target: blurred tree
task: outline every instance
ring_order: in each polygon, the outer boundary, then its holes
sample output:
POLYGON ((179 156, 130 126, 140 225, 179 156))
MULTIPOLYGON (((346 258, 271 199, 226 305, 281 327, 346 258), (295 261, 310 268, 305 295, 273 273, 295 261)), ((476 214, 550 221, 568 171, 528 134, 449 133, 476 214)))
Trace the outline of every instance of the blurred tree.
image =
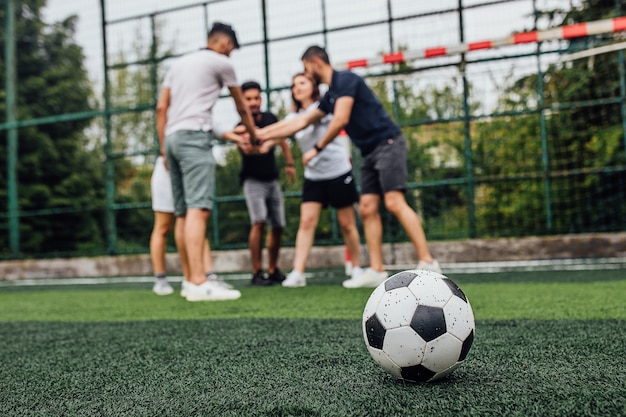
MULTIPOLYGON (((174 48, 173 44, 165 45, 162 41, 163 24, 156 20, 154 28, 155 32, 148 40, 140 27, 136 28, 132 43, 128 51, 122 50, 114 59, 109 71, 111 107, 123 111, 111 117, 111 137, 114 162, 115 202, 129 207, 117 213, 118 248, 119 252, 143 252, 147 249, 153 222, 153 213, 150 206, 150 180, 158 149, 158 141, 156 130, 154 108, 166 67, 162 65, 157 65, 157 60, 172 55, 174 48)), ((100 139, 104 138, 104 128, 101 124, 99 134, 100 139)), ((169 239, 168 246, 174 247, 173 238, 169 239)))
MULTIPOLYGON (((413 184, 422 183, 419 187, 406 193, 407 201, 422 216, 425 229, 428 235, 465 235, 467 222, 458 220, 466 217, 466 212, 459 211, 466 206, 465 190, 457 185, 443 184, 433 185, 440 181, 462 178, 464 174, 464 131, 462 120, 464 116, 463 92, 459 77, 442 80, 438 83, 420 84, 418 77, 406 77, 398 80, 373 79, 370 85, 386 110, 401 127, 406 138, 408 148, 407 157, 408 181, 413 184)), ((408 240, 400 225, 381 208, 387 223, 390 227, 385 228, 385 239, 389 241, 408 240)), ((478 109, 478 104, 470 103, 470 113, 478 109)), ((405 70, 406 64, 401 64, 398 70, 405 70)))
MULTIPOLYGON (((22 253, 33 256, 46 252, 64 252, 78 250, 93 250, 103 246, 102 213, 94 207, 102 207, 104 190, 101 158, 86 149, 87 140, 84 132, 92 121, 86 119, 27 127, 19 130, 18 180, 19 184, 19 207, 21 211, 48 209, 77 209, 77 213, 71 213, 22 217, 20 221, 20 240, 22 253)), ((93 91, 84 64, 85 58, 81 47, 75 43, 77 16, 72 16, 54 24, 46 24, 41 17, 46 0, 18 0, 16 4, 17 102, 18 119, 23 120, 92 110, 93 91)), ((6 131, 0 133, 0 166, 7 167, 6 131)), ((5 170, 0 173, 0 199, 7 202, 5 170)), ((5 241, 0 239, 0 251, 6 251, 5 241)), ((3 7, 0 11, 0 21, 5 20, 3 7)), ((0 112, 4 115, 4 102, 2 100, 0 112)), ((1 62, 3 72, 5 62, 1 62)))
MULTIPOLYGON (((479 174, 499 180, 482 183, 477 195, 479 220, 481 229, 490 233, 504 235, 583 232, 606 230, 619 230, 619 219, 626 215, 624 200, 625 164, 624 135, 619 103, 614 100, 620 96, 619 60, 616 53, 608 53, 568 62, 560 62, 549 66, 540 79, 534 74, 513 80, 501 90, 498 112, 533 111, 539 107, 538 82, 543 82, 546 128, 548 169, 551 180, 549 189, 552 229, 548 228, 546 213, 546 191, 543 181, 540 119, 537 114, 501 118, 478 123, 474 153, 474 164, 479 174)), ((550 10, 539 19, 547 19, 553 27, 615 17, 617 3, 613 0, 582 1, 581 6, 568 11, 550 10)), ((622 37, 620 33, 593 36, 570 41, 568 50, 572 52, 604 45, 622 37)))

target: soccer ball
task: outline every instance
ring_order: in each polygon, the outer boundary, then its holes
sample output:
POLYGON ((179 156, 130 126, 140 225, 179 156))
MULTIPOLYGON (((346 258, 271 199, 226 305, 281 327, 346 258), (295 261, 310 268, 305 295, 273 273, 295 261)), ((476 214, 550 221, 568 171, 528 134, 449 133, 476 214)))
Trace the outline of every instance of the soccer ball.
POLYGON ((437 380, 449 374, 466 359, 474 338, 475 325, 472 308, 466 296, 455 283, 445 276, 434 272, 423 270, 408 270, 393 275, 377 287, 370 296, 365 307, 362 320, 363 334, 367 348, 374 361, 395 378, 413 382, 424 382, 437 380))

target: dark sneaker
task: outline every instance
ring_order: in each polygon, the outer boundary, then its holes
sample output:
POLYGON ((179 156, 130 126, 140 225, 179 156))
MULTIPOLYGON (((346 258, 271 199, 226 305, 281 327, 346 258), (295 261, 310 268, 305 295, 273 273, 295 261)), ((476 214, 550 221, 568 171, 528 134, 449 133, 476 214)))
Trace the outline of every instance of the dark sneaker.
POLYGON ((274 281, 268 279, 262 271, 258 271, 252 275, 252 277, 250 285, 255 286, 268 286, 274 284, 274 281))
POLYGON ((268 279, 276 283, 282 283, 286 278, 286 277, 277 267, 274 272, 268 275, 268 279))

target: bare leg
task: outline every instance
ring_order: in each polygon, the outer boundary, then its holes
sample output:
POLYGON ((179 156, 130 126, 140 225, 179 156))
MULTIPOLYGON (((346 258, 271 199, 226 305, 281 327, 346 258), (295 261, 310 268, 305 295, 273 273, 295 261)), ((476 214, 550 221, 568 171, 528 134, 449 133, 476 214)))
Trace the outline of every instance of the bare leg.
POLYGON ((320 203, 312 202, 303 202, 300 207, 300 222, 296 237, 295 251, 293 269, 299 272, 304 272, 307 260, 314 241, 314 233, 319 220, 320 213, 322 209, 322 205, 320 203))
POLYGON ((185 216, 180 216, 176 218, 175 229, 175 240, 181 264, 181 266, 185 281, 190 281, 190 272, 188 260, 186 247, 184 238, 184 234, 186 218, 185 216))
POLYGON ((152 265, 154 275, 166 273, 166 263, 165 259, 167 240, 168 234, 172 228, 174 221, 174 217, 173 213, 169 213, 156 211, 154 212, 155 218, 154 224, 150 239, 150 254, 152 265))
POLYGON ((350 255, 351 261, 354 267, 360 267, 360 237, 358 229, 356 226, 355 211, 353 206, 349 206, 337 210, 338 221, 343 235, 346 246, 350 255))
POLYGON ((280 252, 282 234, 283 228, 272 228, 270 231, 267 244, 268 248, 268 271, 270 274, 276 272, 279 256, 279 250, 280 252))
POLYGON ((249 236, 249 244, 251 260, 252 268, 252 272, 255 273, 262 269, 262 259, 263 235, 265 231, 265 222, 257 223, 252 225, 249 236))
POLYGON ((203 262, 203 250, 206 238, 206 227, 209 211, 205 209, 193 208, 188 209, 184 225, 184 242, 189 268, 190 281, 197 285, 201 284, 206 280, 203 262))
POLYGON ((360 198, 359 208, 363 223, 366 241, 369 254, 371 268, 379 272, 384 270, 383 266, 382 245, 382 222, 378 210, 380 198, 377 194, 363 194, 360 198))
POLYGON ((392 213, 399 221, 412 242, 418 256, 419 260, 429 263, 433 262, 433 258, 428 248, 426 237, 419 218, 415 212, 406 202, 404 195, 401 191, 391 191, 384 194, 384 199, 385 205, 388 211, 392 213))
POLYGON ((203 261, 204 271, 207 272, 214 272, 214 269, 212 257, 210 246, 208 239, 205 239, 205 244, 203 247, 203 261))

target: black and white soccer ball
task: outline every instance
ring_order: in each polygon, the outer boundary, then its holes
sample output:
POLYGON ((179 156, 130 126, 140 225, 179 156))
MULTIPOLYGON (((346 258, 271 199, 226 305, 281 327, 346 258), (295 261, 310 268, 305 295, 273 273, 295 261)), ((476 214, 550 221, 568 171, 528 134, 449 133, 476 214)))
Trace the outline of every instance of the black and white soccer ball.
POLYGON ((386 371, 396 378, 414 382, 425 382, 437 380, 449 374, 464 362, 474 340, 475 326, 473 312, 468 299, 458 286, 444 275, 424 270, 407 270, 393 275, 378 286, 369 297, 363 313, 363 334, 367 348, 373 359, 386 371))

